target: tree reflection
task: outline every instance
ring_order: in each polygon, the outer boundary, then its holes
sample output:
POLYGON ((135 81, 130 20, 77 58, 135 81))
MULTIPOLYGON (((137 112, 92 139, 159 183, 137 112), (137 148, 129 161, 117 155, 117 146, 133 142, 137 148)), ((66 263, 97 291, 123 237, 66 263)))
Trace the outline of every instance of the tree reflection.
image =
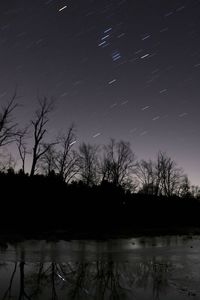
POLYGON ((168 262, 164 260, 160 260, 160 261, 153 258, 154 259, 150 260, 139 263, 137 270, 137 277, 136 286, 145 288, 147 289, 150 285, 152 286, 153 298, 156 299, 160 299, 160 294, 162 293, 166 293, 168 285, 171 269, 171 264, 168 262))
POLYGON ((100 260, 92 262, 86 261, 61 263, 51 262, 29 264, 22 261, 13 265, 11 271, 9 279, 8 287, 1 300, 10 299, 48 299, 57 300, 65 298, 74 300, 91 299, 101 300, 108 299, 114 300, 123 299, 132 299, 133 297, 140 299, 139 294, 146 292, 149 294, 150 298, 159 299, 161 294, 166 292, 169 285, 171 266, 169 262, 164 260, 154 258, 147 260, 143 259, 134 263, 122 262, 118 262, 111 259, 100 260))
POLYGON ((25 261, 24 263, 23 261, 19 263, 20 275, 20 284, 19 295, 18 299, 20 300, 27 299, 31 299, 31 297, 29 297, 25 290, 25 278, 24 269, 25 261))
POLYGON ((17 264, 15 261, 14 266, 14 268, 10 279, 8 288, 5 293, 2 299, 4 300, 5 299, 11 299, 12 296, 11 293, 12 288, 13 280, 14 279, 17 268, 17 264))

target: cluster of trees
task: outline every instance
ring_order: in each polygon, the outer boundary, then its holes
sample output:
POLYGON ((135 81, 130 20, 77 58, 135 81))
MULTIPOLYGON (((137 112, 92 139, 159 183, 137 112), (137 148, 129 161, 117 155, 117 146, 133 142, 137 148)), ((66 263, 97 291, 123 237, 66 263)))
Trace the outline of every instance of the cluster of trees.
MULTIPOLYGON (((77 147, 76 140, 76 132, 73 124, 62 134, 54 138, 51 142, 47 142, 48 134, 48 125, 50 113, 54 110, 54 103, 45 97, 38 100, 38 106, 30 123, 25 128, 20 129, 17 123, 14 122, 13 113, 19 106, 16 101, 17 97, 16 92, 11 100, 4 106, 1 107, 0 116, 0 151, 9 144, 14 143, 16 144, 21 164, 20 173, 25 174, 27 170, 26 164, 28 156, 31 163, 29 175, 31 177, 37 174, 43 174, 47 176, 55 176, 67 183, 74 181, 81 181, 88 186, 100 185, 103 182, 108 182, 128 190, 157 196, 161 195, 169 197, 173 195, 184 196, 199 196, 199 191, 198 187, 191 187, 187 175, 185 175, 182 169, 178 167, 174 160, 164 152, 160 151, 155 160, 145 160, 137 161, 129 142, 110 140, 107 145, 101 146, 83 143, 77 147)), ((2 171, 11 172, 15 172, 12 156, 9 155, 9 159, 6 166, 2 165, 2 171)))

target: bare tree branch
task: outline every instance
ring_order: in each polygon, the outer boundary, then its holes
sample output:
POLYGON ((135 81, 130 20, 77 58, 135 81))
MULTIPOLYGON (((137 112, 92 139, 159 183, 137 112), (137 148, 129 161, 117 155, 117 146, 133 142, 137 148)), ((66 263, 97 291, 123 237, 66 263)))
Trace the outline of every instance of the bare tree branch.
POLYGON ((17 147, 22 164, 22 168, 21 169, 24 174, 25 172, 25 167, 26 157, 29 152, 27 148, 26 138, 28 133, 29 128, 28 127, 28 126, 23 129, 24 130, 19 131, 16 137, 16 139, 17 147))
POLYGON ((102 179, 105 180, 109 181, 115 184, 116 185, 121 185, 126 186, 127 183, 130 184, 130 180, 132 173, 133 175, 135 164, 135 156, 130 147, 130 143, 122 141, 118 142, 117 142, 113 139, 111 139, 110 143, 106 146, 105 147, 105 151, 103 160, 101 168, 102 175, 102 179))
POLYGON ((174 160, 173 160, 165 153, 161 151, 158 154, 156 165, 156 184, 158 188, 160 193, 167 196, 171 196, 176 193, 178 187, 180 183, 180 181, 182 177, 182 169, 178 168, 174 160))
POLYGON ((11 100, 5 105, 4 104, 1 108, 0 115, 0 147, 4 146, 13 142, 15 139, 17 133, 16 126, 17 128, 17 123, 14 123, 13 118, 12 120, 12 115, 14 111, 18 106, 19 105, 15 102, 17 97, 16 90, 11 100))
POLYGON ((60 146, 60 150, 57 153, 55 158, 55 162, 56 170, 58 174, 64 181, 68 182, 77 174, 78 170, 78 157, 75 151, 72 151, 73 147, 73 146, 76 142, 75 129, 73 123, 69 128, 66 134, 61 135, 58 139, 58 145, 60 146))
POLYGON ((89 187, 90 186, 97 183, 98 181, 98 176, 99 162, 97 154, 99 147, 95 145, 93 145, 82 143, 79 148, 79 155, 80 173, 82 181, 86 183, 89 187))
POLYGON ((35 174, 37 162, 48 150, 50 146, 50 144, 46 144, 44 143, 44 139, 45 135, 47 132, 46 126, 49 120, 48 115, 49 117, 49 113, 53 110, 53 102, 48 100, 45 96, 43 99, 39 99, 39 107, 37 111, 36 109, 34 121, 32 119, 31 124, 33 128, 33 134, 34 142, 32 156, 32 163, 30 175, 32 176, 35 174))

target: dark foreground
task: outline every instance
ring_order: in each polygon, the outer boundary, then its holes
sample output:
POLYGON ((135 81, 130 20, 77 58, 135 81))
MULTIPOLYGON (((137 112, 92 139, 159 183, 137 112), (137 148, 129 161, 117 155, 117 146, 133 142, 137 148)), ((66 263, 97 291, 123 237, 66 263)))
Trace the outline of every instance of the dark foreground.
POLYGON ((5 237, 11 237, 57 239, 66 239, 87 238, 100 239, 146 235, 187 234, 200 232, 200 200, 190 196, 182 198, 175 196, 168 197, 129 192, 120 187, 104 181, 101 185, 89 187, 81 182, 75 182, 68 185, 60 180, 56 177, 35 176, 31 178, 25 175, 7 175, 1 174, 0 181, 0 234, 5 237))

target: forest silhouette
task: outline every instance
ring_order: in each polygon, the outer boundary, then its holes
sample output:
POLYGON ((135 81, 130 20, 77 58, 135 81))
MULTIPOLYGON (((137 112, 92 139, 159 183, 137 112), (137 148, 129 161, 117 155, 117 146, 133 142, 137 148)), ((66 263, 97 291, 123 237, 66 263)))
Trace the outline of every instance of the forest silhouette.
POLYGON ((55 107, 54 103, 45 97, 39 98, 35 112, 29 124, 22 129, 14 117, 15 111, 21 107, 17 102, 17 94, 15 93, 10 101, 0 108, 0 185, 1 213, 0 224, 1 230, 8 230, 22 232, 60 231, 64 230, 70 234, 80 234, 85 232, 96 237, 103 234, 141 231, 149 228, 164 229, 169 233, 173 229, 183 229, 193 227, 200 227, 199 217, 200 213, 200 194, 198 186, 192 186, 187 176, 182 169, 177 166, 176 162, 163 151, 159 151, 155 160, 143 160, 137 161, 136 155, 132 150, 129 142, 121 140, 117 141, 112 139, 104 146, 82 143, 78 146, 75 126, 73 124, 57 137, 52 137, 49 143, 48 127, 51 114, 55 107), (16 146, 18 159, 11 154, 5 152, 10 144, 16 146), (30 165, 30 171, 27 170, 27 160, 30 165))

